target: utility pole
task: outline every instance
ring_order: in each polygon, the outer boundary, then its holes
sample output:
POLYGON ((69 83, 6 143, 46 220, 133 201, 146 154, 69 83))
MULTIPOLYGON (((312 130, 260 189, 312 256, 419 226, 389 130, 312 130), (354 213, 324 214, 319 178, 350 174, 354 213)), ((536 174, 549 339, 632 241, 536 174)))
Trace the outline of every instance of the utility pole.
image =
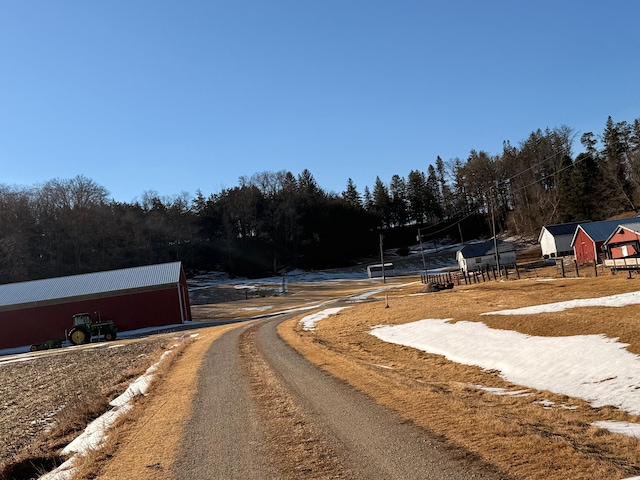
POLYGON ((380 241, 380 251, 381 259, 382 277, 383 283, 386 283, 385 270, 384 262, 383 243, 383 235, 381 234, 379 235, 380 241))
POLYGON ((499 277, 502 277, 501 271, 499 255, 497 239, 496 233, 495 214, 494 209, 495 211, 495 200, 494 195, 491 193, 494 186, 490 187, 491 201, 491 208, 492 224, 493 234, 494 250, 496 257, 496 264, 498 272, 499 277))
POLYGON ((425 258, 424 254, 423 243, 421 234, 421 230, 422 229, 418 228, 418 240, 420 244, 420 249, 422 258, 423 268, 425 272, 425 275, 427 275, 427 271, 425 258))

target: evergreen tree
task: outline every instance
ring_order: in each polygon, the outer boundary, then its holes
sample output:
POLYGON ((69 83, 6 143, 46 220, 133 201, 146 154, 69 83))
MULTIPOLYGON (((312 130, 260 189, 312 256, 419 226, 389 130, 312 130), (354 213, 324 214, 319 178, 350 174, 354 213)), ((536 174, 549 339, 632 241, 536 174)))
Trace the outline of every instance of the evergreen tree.
POLYGON ((437 180, 439 184, 440 191, 441 197, 441 207, 442 212, 445 217, 450 217, 452 214, 452 194, 451 189, 447 183, 446 179, 445 170, 445 165, 443 161, 440 156, 437 156, 436 163, 437 180))
POLYGON ((419 224, 425 222, 427 218, 429 202, 427 190, 427 181, 424 173, 417 170, 413 170, 408 174, 407 187, 407 195, 409 214, 409 219, 419 224))
POLYGON ((373 198, 368 186, 365 186, 363 196, 363 205, 366 211, 371 212, 373 209, 373 198))
POLYGON ((358 192, 356 186, 350 177, 347 182, 346 190, 342 194, 342 198, 348 202, 353 207, 358 209, 363 208, 363 203, 359 193, 358 192))
POLYGON ((614 123, 610 115, 607 120, 604 132, 602 138, 603 147, 602 158, 602 165, 605 178, 609 183, 612 189, 612 200, 616 202, 618 209, 622 211, 631 209, 637 212, 637 209, 634 198, 634 189, 631 180, 630 169, 627 159, 628 143, 627 139, 631 133, 626 122, 614 123))
POLYGON ((373 192, 373 211, 376 215, 381 223, 383 227, 390 227, 392 223, 391 218, 391 200, 388 189, 380 179, 379 177, 376 177, 373 192))
POLYGON ((391 221, 394 226, 402 226, 406 224, 407 220, 407 201, 406 184, 404 179, 398 175, 393 175, 389 188, 389 192, 391 199, 391 221))
POLYGON ((427 212, 428 211, 433 220, 438 219, 442 219, 443 215, 442 200, 442 196, 439 188, 439 184, 434 166, 429 165, 428 170, 428 174, 426 184, 427 212))

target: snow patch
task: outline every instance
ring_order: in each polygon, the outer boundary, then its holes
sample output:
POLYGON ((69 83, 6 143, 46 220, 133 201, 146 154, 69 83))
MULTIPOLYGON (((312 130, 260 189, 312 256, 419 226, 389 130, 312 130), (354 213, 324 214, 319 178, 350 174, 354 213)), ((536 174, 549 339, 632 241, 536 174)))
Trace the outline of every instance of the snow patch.
POLYGON ((488 370, 500 371, 500 376, 511 383, 584 399, 595 407, 611 405, 633 414, 640 414, 640 357, 625 350, 628 345, 602 335, 583 335, 564 337, 539 337, 526 335, 513 331, 493 329, 482 323, 463 321, 452 323, 447 319, 427 319, 406 324, 373 327, 371 334, 382 340, 415 348, 431 353, 445 356, 449 360, 468 365, 475 365, 488 370))
POLYGON ((532 306, 484 313, 481 315, 520 315, 544 313, 554 313, 574 308, 585 307, 622 307, 628 305, 640 304, 640 291, 595 298, 581 299, 532 306))
POLYGON ((301 319, 300 322, 302 324, 303 330, 314 330, 317 322, 337 313, 347 307, 333 307, 306 316, 301 319))
MULTIPOLYGON (((640 438, 640 424, 626 422, 612 421, 598 421, 590 424, 599 428, 605 429, 611 432, 626 435, 631 437, 640 438)), ((632 477, 635 478, 640 478, 640 477, 632 477)))

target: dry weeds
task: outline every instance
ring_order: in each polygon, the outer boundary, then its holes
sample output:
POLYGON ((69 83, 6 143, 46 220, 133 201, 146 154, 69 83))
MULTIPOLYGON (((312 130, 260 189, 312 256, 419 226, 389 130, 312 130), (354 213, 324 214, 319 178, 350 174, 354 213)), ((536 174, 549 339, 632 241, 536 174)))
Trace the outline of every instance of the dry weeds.
POLYGON ((380 341, 368 333, 373 325, 405 323, 426 318, 451 318, 455 320, 481 321, 493 327, 514 330, 533 335, 605 334, 630 344, 629 351, 640 352, 639 306, 575 309, 559 313, 521 316, 479 316, 488 311, 640 290, 639 282, 619 275, 549 281, 527 280, 485 283, 436 293, 414 295, 420 287, 409 287, 403 294, 389 295, 389 309, 384 302, 369 303, 341 311, 336 317, 318 323, 315 331, 303 331, 295 319, 280 325, 281 335, 314 362, 372 396, 379 402, 396 410, 409 419, 451 439, 517 478, 540 479, 617 479, 640 474, 640 442, 636 439, 604 431, 589 425, 596 420, 618 420, 638 422, 640 418, 609 407, 593 408, 583 401, 547 392, 536 392, 530 397, 497 396, 473 387, 479 385, 517 390, 523 387, 505 382, 496 373, 447 361, 443 357, 380 341), (546 409, 538 402, 551 399, 555 406, 546 409))

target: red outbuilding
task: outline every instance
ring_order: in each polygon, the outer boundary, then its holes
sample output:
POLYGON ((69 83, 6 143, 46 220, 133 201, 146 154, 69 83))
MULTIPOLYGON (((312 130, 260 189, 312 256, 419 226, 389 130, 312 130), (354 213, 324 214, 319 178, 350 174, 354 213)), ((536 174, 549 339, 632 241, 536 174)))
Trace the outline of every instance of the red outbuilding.
POLYGON ((191 320, 191 311, 185 274, 180 262, 169 263, 24 282, 0 285, 0 349, 24 346, 51 340, 64 339, 66 331, 71 329, 74 314, 88 311, 94 319, 112 320, 119 332, 149 327, 176 324, 191 320))
POLYGON ((638 223, 639 217, 630 217, 632 218, 592 222, 579 224, 576 230, 571 243, 576 261, 581 264, 599 261, 603 255, 602 247, 605 241, 614 231, 619 225, 623 225, 631 223, 638 223))
POLYGON ((619 225, 604 243, 603 248, 607 254, 607 258, 614 259, 633 257, 640 255, 640 223, 632 223, 625 225, 619 225))

